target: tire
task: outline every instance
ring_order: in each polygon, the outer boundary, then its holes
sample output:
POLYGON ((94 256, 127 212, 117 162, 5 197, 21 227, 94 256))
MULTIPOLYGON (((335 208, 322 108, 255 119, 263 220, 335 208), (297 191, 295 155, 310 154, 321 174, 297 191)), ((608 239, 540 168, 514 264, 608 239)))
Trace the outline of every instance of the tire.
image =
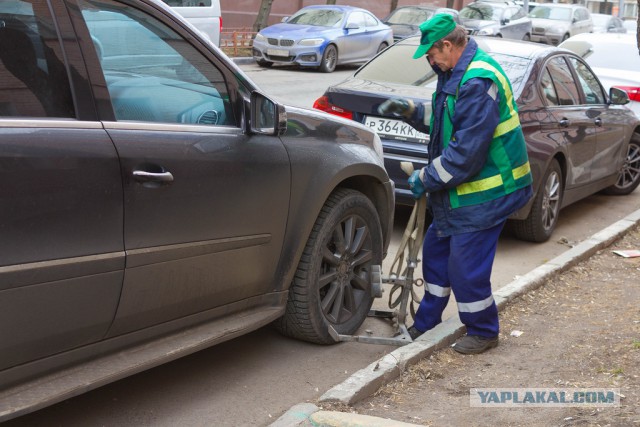
POLYGON ((379 53, 381 52, 388 47, 387 43, 385 42, 384 42, 380 44, 378 48, 377 53, 379 53))
POLYGON ((339 334, 353 334, 367 317, 374 298, 371 283, 372 266, 382 264, 382 232, 377 212, 371 201, 360 192, 347 189, 337 189, 326 201, 315 223, 307 242, 290 288, 285 314, 274 323, 281 333, 294 338, 320 344, 334 344, 334 340, 329 334, 329 325, 333 326, 339 334), (353 243, 345 246, 345 239, 353 243))
POLYGON ((570 36, 571 35, 567 33, 567 34, 564 35, 561 41, 562 42, 566 41, 570 36))
POLYGON ((640 183, 640 134, 634 134, 629 144, 626 157, 618 178, 617 182, 603 191, 605 194, 614 195, 628 195, 636 189, 640 183))
POLYGON ((531 41, 530 34, 528 33, 524 35, 523 40, 524 41, 531 41))
POLYGON ((336 67, 338 60, 338 53, 337 49, 334 45, 330 44, 325 48, 325 50, 322 57, 321 62, 319 69, 321 72, 330 73, 334 71, 336 67))
POLYGON ((536 195, 530 212, 527 218, 521 221, 513 221, 513 230, 517 238, 527 241, 536 242, 543 242, 548 240, 556 227, 563 196, 563 177, 561 168, 557 160, 553 159, 550 164, 544 176, 541 187, 536 195))
POLYGON ((258 60, 256 61, 259 66, 265 68, 271 68, 273 64, 273 62, 262 60, 258 60))

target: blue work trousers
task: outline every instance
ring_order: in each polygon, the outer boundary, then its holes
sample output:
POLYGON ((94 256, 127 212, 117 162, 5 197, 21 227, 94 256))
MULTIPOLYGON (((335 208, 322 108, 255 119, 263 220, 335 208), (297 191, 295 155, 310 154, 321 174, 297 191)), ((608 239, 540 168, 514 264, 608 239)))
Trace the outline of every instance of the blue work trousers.
POLYGON ((442 322, 442 314, 448 302, 452 290, 457 303, 460 320, 467 327, 467 334, 493 338, 499 334, 498 312, 492 294, 490 278, 499 236, 505 222, 503 222, 489 229, 443 237, 438 237, 435 225, 431 224, 427 231, 424 241, 422 257, 423 275, 425 282, 425 294, 417 311, 414 326, 423 333, 442 322))

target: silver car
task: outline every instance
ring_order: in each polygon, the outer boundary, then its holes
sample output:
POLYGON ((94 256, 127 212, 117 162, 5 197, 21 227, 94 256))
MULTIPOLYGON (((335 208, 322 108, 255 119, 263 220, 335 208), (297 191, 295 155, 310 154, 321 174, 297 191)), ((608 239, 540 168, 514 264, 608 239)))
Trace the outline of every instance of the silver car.
POLYGON ((531 41, 539 42, 556 45, 574 35, 593 31, 593 22, 591 18, 590 13, 585 7, 572 4, 541 4, 532 9, 528 16, 532 19, 533 28, 531 37, 531 41))
POLYGON ((476 35, 489 36, 519 40, 530 40, 532 28, 532 23, 525 10, 520 6, 512 2, 500 2, 478 1, 469 4, 462 9, 459 15, 463 26, 467 28, 469 34, 476 35))

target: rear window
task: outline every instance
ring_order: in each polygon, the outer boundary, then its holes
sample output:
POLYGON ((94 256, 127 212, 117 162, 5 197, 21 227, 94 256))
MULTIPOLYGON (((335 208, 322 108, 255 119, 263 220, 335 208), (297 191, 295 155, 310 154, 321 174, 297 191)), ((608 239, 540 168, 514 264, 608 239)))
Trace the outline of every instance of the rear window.
MULTIPOLYGON (((437 76, 425 58, 412 59, 418 44, 404 42, 394 45, 365 65, 355 73, 355 77, 366 80, 393 83, 423 87, 430 87, 435 89, 437 81, 437 76)), ((491 56, 500 64, 510 80, 515 96, 519 95, 521 87, 527 75, 527 70, 531 61, 530 59, 514 55, 490 52, 491 56)))

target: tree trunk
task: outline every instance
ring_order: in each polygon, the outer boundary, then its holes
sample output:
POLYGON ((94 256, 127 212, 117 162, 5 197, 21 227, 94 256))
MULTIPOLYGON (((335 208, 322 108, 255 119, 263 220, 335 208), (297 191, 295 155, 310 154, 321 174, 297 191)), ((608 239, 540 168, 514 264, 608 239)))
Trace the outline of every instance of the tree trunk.
POLYGON ((326 4, 329 5, 334 5, 336 4, 336 0, 327 0, 326 4))
POLYGON ((258 32, 267 26, 267 22, 269 17, 272 4, 274 0, 261 0, 261 3, 257 17, 253 26, 253 31, 258 32))
POLYGON ((638 0, 637 3, 637 30, 636 37, 639 55, 640 55, 640 0, 638 0))
POLYGON ((390 9, 390 13, 394 11, 397 8, 398 4, 398 0, 391 0, 390 9))

